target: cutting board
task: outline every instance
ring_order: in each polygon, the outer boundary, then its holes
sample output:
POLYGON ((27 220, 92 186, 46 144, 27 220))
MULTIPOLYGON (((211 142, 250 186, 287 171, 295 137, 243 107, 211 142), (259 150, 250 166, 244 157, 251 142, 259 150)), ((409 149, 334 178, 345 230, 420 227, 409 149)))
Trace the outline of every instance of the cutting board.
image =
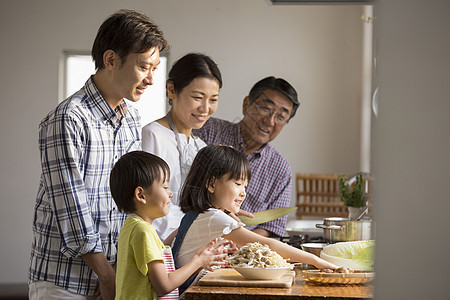
POLYGON ((243 277, 243 276, 233 269, 218 269, 213 272, 209 272, 205 275, 198 281, 199 285, 208 286, 221 286, 244 287, 262 287, 287 288, 292 286, 293 280, 295 276, 295 272, 291 271, 287 273, 282 277, 278 279, 266 280, 250 280, 243 277))

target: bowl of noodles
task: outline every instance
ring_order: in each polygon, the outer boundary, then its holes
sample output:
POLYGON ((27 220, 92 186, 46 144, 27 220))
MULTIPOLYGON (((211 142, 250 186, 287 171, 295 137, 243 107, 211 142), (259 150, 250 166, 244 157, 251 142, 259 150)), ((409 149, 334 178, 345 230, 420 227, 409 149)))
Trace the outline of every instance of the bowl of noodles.
POLYGON ((253 243, 249 243, 242 247, 227 259, 230 263, 232 267, 244 277, 251 280, 267 280, 280 278, 288 272, 293 269, 292 265, 277 253, 271 250, 267 245, 263 245, 258 242, 253 243))

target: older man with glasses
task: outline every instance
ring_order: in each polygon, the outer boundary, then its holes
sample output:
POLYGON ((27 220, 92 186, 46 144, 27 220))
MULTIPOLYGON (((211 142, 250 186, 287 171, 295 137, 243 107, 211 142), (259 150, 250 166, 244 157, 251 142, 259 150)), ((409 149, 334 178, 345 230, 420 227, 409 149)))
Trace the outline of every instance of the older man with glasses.
MULTIPOLYGON (((250 163, 252 173, 252 177, 247 189, 247 196, 241 207, 242 210, 253 212, 282 207, 286 207, 290 205, 292 183, 292 174, 289 164, 269 142, 275 139, 284 127, 295 114, 299 104, 297 93, 293 87, 284 79, 272 77, 267 77, 256 83, 250 91, 249 95, 244 98, 243 107, 243 118, 238 124, 219 119, 211 118, 201 129, 192 131, 208 144, 220 144, 232 146, 245 154, 250 163)), ((257 225, 246 227, 264 236, 284 236, 287 216, 275 220, 257 225)))

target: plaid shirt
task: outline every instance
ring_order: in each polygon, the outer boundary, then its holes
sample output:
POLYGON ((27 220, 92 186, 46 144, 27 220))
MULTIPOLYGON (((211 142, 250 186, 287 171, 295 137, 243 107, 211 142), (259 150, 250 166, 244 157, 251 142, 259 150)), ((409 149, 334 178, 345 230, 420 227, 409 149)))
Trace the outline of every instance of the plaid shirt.
MULTIPOLYGON (((290 207, 292 180, 292 173, 288 163, 275 148, 268 143, 260 149, 247 155, 251 167, 252 175, 251 179, 248 185, 246 198, 241 207, 241 209, 251 212, 255 212, 282 207, 290 207)), ((232 123, 221 119, 210 118, 201 129, 192 131, 208 144, 220 144, 233 146, 236 149, 245 154, 245 145, 241 136, 240 123, 232 123)), ((287 216, 275 220, 258 225, 245 227, 250 230, 257 228, 262 228, 278 236, 284 236, 287 218, 287 216)))
POLYGON ((78 294, 93 295, 98 283, 97 276, 80 257, 85 254, 102 252, 111 264, 116 264, 118 234, 126 216, 118 211, 110 193, 109 184, 109 175, 114 164, 124 153, 141 149, 140 118, 136 110, 123 102, 114 111, 101 95, 90 78, 82 89, 61 103, 43 119, 39 127, 39 145, 42 172, 35 207, 33 223, 33 239, 28 277, 28 282, 47 281, 78 294))

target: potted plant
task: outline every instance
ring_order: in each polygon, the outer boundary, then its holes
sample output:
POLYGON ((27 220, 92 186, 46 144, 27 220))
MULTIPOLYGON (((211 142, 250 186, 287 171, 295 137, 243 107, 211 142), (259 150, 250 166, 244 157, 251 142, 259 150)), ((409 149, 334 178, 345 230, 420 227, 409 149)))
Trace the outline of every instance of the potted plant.
POLYGON ((358 172, 355 177, 348 178, 344 175, 340 175, 339 178, 340 185, 339 186, 339 195, 345 206, 347 206, 349 210, 349 218, 354 219, 361 215, 367 208, 367 204, 368 196, 366 190, 362 172, 358 172))

